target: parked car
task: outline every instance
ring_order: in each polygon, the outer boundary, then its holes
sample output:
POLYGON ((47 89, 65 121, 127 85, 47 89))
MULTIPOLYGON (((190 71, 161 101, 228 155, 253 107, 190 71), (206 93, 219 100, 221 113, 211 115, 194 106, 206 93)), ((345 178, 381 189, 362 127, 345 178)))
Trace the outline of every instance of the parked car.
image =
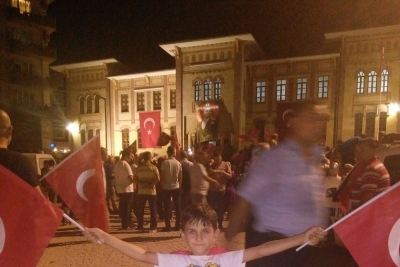
POLYGON ((34 168, 36 173, 38 177, 41 177, 41 170, 44 166, 44 161, 46 160, 50 160, 50 159, 54 160, 53 156, 49 154, 35 153, 23 153, 23 155, 25 155, 31 163, 34 168))

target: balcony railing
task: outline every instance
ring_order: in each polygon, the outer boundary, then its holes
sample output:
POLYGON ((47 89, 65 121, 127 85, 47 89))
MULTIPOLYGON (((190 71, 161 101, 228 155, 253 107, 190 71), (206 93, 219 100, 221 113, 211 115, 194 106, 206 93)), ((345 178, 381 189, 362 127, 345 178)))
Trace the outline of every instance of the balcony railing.
POLYGON ((52 18, 53 17, 42 16, 37 14, 27 13, 22 14, 20 13, 18 8, 11 7, 7 7, 6 14, 6 19, 9 20, 23 21, 26 22, 33 23, 55 29, 56 27, 56 19, 52 18))
POLYGON ((44 46, 32 44, 23 44, 22 42, 15 40, 11 40, 9 41, 10 51, 11 53, 22 54, 26 54, 37 55, 37 56, 49 58, 54 59, 57 57, 56 48, 51 46, 44 46))

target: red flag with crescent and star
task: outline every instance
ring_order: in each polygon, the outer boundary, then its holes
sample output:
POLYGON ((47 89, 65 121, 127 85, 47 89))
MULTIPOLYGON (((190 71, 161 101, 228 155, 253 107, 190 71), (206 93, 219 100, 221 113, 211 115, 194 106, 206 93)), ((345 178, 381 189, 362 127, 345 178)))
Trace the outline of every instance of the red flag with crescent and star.
POLYGON ((61 198, 83 224, 87 227, 96 227, 108 232, 108 216, 106 208, 105 191, 105 182, 102 164, 100 148, 100 137, 97 135, 89 141, 59 164, 44 177, 47 181, 60 196, 61 198))
POLYGON ((374 267, 378 266, 393 267, 400 266, 400 182, 383 192, 346 216, 340 220, 336 226, 332 225, 335 230, 360 267, 374 267))
POLYGON ((0 164, 0 262, 0 266, 16 266, 35 267, 38 263, 42 255, 53 237, 59 226, 63 215, 63 211, 49 201, 34 188, 5 167, 0 164))
POLYGON ((160 111, 154 111, 150 112, 145 112, 139 113, 140 123, 140 129, 142 145, 142 148, 153 148, 157 147, 157 143, 160 137, 160 111))

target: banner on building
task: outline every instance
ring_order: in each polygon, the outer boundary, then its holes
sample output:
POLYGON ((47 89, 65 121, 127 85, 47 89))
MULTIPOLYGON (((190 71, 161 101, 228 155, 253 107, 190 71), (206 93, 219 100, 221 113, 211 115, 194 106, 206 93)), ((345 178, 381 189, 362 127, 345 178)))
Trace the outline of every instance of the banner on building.
POLYGON ((161 128, 160 123, 160 111, 154 111, 150 112, 143 112, 139 113, 140 123, 140 132, 141 136, 142 148, 153 148, 158 147, 157 143, 160 137, 161 128))
POLYGON ((219 125, 219 103, 216 101, 205 101, 203 102, 198 102, 196 106, 196 117, 197 121, 196 132, 196 142, 215 141, 218 139, 219 125))

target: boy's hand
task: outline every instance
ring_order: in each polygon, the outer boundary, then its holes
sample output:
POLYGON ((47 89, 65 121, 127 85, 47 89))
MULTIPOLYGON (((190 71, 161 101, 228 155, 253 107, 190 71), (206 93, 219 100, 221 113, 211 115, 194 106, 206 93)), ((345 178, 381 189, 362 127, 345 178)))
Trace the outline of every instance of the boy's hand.
POLYGON ((103 237, 104 232, 100 229, 96 228, 86 228, 85 226, 85 231, 82 232, 84 236, 88 239, 88 241, 94 244, 100 244, 100 245, 104 243, 104 235, 103 237))
POLYGON ((315 226, 306 231, 304 234, 304 243, 310 241, 311 245, 317 245, 320 241, 324 239, 327 234, 322 228, 315 226))

